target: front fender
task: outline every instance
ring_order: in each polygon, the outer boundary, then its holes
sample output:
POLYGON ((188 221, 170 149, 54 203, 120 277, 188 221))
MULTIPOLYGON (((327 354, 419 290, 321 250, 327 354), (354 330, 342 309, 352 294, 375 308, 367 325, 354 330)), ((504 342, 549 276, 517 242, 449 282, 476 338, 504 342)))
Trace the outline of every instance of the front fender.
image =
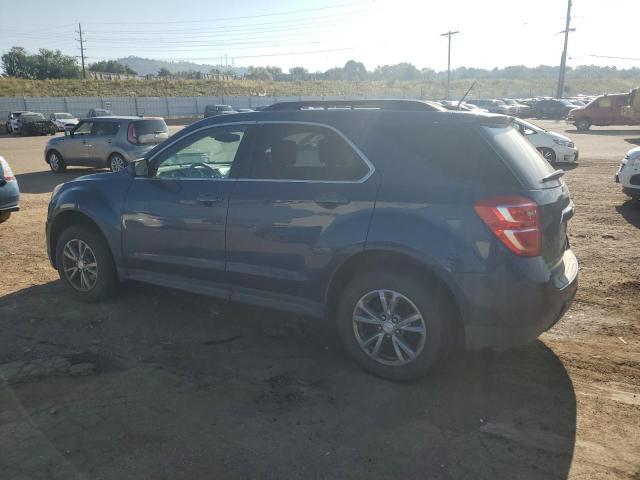
MULTIPOLYGON (((121 216, 127 192, 131 184, 131 177, 125 172, 100 174, 81 177, 63 185, 57 193, 52 197, 49 207, 47 222, 47 240, 49 249, 53 249, 53 237, 60 233, 59 228, 62 222, 68 221, 73 214, 82 215, 92 222, 103 235, 109 246, 118 271, 122 278, 124 271, 124 266, 122 254, 122 229, 121 216)), ((54 258, 55 252, 51 251, 51 257, 54 258)))

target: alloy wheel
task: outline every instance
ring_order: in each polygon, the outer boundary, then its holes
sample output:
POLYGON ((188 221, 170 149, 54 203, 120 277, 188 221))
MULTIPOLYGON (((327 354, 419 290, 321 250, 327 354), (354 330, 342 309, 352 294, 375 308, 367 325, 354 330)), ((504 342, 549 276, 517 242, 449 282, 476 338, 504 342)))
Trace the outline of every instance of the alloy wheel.
POLYGON ((95 254, 89 245, 81 239, 72 239, 67 242, 63 249, 63 269, 66 278, 73 288, 81 292, 87 292, 94 288, 98 279, 98 266, 95 254))
POLYGON ((380 289, 369 292, 362 296, 355 306, 352 317, 352 324, 355 337, 362 351, 375 361, 384 365, 401 366, 410 363, 418 357, 424 348, 427 331, 424 319, 416 305, 408 298, 400 293, 390 290, 380 289))
POLYGON ((53 171, 57 171, 60 167, 60 160, 57 154, 52 152, 49 156, 49 163, 50 167, 53 171))
POLYGON ((110 167, 113 172, 116 172, 124 169, 125 167, 125 162, 124 158, 119 155, 113 155, 111 158, 110 163, 110 167))

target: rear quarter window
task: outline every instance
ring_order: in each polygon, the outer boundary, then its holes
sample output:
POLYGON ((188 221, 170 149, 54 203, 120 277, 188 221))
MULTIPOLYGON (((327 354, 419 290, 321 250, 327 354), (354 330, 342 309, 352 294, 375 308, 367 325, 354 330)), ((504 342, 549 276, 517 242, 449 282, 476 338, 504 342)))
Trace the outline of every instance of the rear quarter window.
POLYGON ((494 149, 490 146, 480 133, 475 125, 467 124, 445 125, 440 124, 418 125, 407 122, 406 124, 389 125, 383 129, 384 141, 394 152, 395 164, 385 164, 387 170, 395 167, 394 176, 399 180, 408 184, 420 184, 441 186, 445 183, 455 182, 476 186, 516 186, 516 180, 494 149))

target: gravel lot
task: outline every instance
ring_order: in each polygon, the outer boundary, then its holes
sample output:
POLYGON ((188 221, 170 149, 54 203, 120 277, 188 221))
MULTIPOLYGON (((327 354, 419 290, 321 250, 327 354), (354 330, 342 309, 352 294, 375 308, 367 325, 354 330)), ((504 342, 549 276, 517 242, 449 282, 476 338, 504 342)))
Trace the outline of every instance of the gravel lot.
POLYGON ((0 473, 2 479, 331 479, 364 478, 483 479, 640 479, 640 205, 629 203, 612 180, 621 156, 640 139, 639 129, 612 127, 581 133, 563 123, 539 122, 544 126, 570 136, 581 149, 581 162, 565 176, 578 210, 570 225, 570 240, 581 263, 581 285, 573 307, 559 324, 533 344, 502 353, 484 352, 459 354, 441 373, 413 384, 394 384, 364 374, 343 353, 329 324, 140 284, 127 284, 117 299, 98 305, 77 304, 62 287, 45 256, 44 223, 51 190, 58 183, 89 172, 76 168, 61 176, 50 173, 42 157, 46 138, 0 137, 0 154, 10 162, 22 187, 22 210, 0 227, 0 473))

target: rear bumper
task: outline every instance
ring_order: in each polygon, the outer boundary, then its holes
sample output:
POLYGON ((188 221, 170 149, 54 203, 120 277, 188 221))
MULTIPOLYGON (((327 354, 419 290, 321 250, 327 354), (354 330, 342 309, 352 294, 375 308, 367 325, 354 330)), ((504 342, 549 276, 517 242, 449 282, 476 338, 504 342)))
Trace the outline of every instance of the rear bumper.
POLYGON ((550 271, 540 258, 522 259, 516 267, 506 267, 490 274, 477 275, 463 285, 466 303, 462 308, 465 332, 465 341, 467 349, 477 349, 489 347, 506 348, 529 343, 558 322, 570 307, 577 291, 578 283, 578 261, 571 250, 566 250, 560 262, 550 271))

